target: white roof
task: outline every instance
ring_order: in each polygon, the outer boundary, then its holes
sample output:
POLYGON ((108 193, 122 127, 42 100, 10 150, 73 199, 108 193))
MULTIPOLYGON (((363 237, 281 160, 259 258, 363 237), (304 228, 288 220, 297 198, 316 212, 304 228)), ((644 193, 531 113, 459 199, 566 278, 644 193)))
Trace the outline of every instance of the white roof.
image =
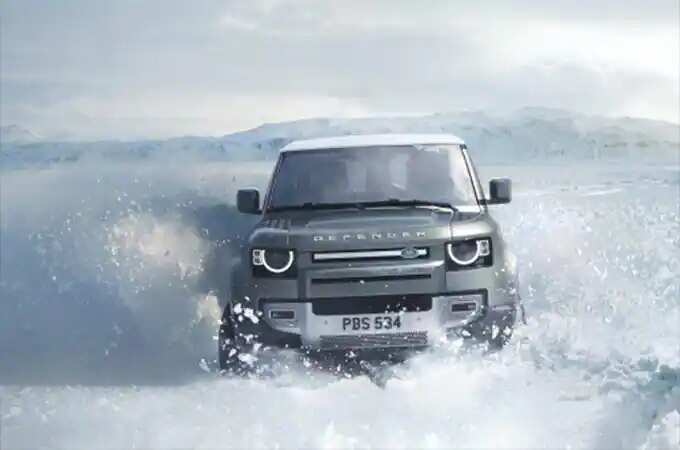
POLYGON ((351 135, 332 137, 318 138, 314 139, 293 141, 281 149, 281 152, 307 150, 359 147, 386 146, 397 146, 427 144, 464 144, 463 140, 453 135, 447 134, 375 134, 373 135, 351 135))

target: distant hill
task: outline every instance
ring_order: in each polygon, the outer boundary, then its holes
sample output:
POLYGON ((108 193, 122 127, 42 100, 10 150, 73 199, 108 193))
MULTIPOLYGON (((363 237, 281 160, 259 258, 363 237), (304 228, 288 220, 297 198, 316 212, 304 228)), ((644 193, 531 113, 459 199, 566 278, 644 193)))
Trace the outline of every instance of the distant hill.
POLYGON ((1 126, 0 129, 0 142, 5 143, 26 143, 39 141, 41 137, 27 129, 22 127, 18 125, 12 124, 13 125, 1 126))
POLYGON ((542 108, 524 108, 507 115, 493 115, 483 112, 460 112, 411 117, 339 119, 314 119, 268 124, 249 130, 218 137, 184 137, 168 139, 131 142, 110 141, 90 142, 48 142, 25 139, 4 139, 0 161, 5 168, 45 165, 85 160, 131 161, 153 159, 251 160, 272 159, 285 144, 297 139, 337 135, 385 133, 452 133, 464 139, 478 162, 486 163, 541 162, 567 160, 630 160, 650 162, 678 161, 680 149, 680 126, 667 122, 634 118, 612 118, 580 114, 562 110, 542 108))

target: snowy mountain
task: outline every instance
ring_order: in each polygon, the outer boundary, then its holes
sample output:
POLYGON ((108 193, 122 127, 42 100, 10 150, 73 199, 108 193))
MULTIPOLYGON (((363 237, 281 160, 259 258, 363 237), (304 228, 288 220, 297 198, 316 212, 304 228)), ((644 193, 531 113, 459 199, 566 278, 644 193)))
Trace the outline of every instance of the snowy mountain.
POLYGON ((0 127, 0 142, 5 143, 26 143, 39 141, 41 137, 27 129, 15 124, 0 127))
POLYGON ((67 162, 84 159, 126 160, 199 158, 206 160, 256 160, 274 158, 281 147, 297 139, 339 135, 385 133, 451 133, 462 137, 480 162, 491 163, 532 162, 570 160, 637 160, 651 162, 677 161, 680 147, 680 127, 676 124, 639 118, 611 118, 585 115, 562 110, 542 108, 525 108, 506 115, 494 115, 479 111, 469 111, 421 116, 342 119, 311 119, 262 125, 256 128, 219 137, 189 137, 131 142, 110 141, 92 142, 32 142, 26 139, 5 139, 0 159, 4 167, 19 167, 67 162))
POLYGON ((507 116, 492 116, 482 112, 467 112, 440 114, 418 117, 373 118, 367 119, 316 119, 276 124, 267 124, 255 129, 225 137, 224 142, 229 147, 264 154, 273 153, 290 140, 335 135, 381 133, 435 133, 439 132, 455 134, 463 138, 479 160, 491 162, 504 162, 555 159, 602 159, 639 158, 647 160, 662 160, 677 158, 680 140, 680 127, 675 124, 643 119, 623 118, 617 119, 588 116, 565 111, 541 108, 525 108, 507 116))

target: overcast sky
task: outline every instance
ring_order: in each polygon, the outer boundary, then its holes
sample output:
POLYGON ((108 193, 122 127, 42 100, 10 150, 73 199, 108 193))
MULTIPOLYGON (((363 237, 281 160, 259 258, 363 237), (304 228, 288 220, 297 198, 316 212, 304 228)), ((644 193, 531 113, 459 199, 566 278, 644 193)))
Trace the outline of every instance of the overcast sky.
POLYGON ((94 138, 158 137, 187 134, 223 134, 268 122, 313 117, 345 117, 426 113, 462 110, 506 111, 525 106, 558 107, 591 114, 639 116, 678 122, 680 49, 678 0, 521 1, 330 1, 312 0, 180 1, 4 0, 0 6, 1 124, 17 123, 43 135, 94 138))

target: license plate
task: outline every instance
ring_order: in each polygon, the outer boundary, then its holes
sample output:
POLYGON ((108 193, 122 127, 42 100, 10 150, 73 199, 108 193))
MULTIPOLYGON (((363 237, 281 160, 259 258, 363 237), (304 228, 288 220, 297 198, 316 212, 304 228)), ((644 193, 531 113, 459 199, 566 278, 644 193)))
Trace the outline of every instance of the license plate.
POLYGON ((398 330, 402 325, 402 320, 400 315, 379 315, 377 316, 343 316, 341 320, 343 331, 383 331, 398 330))

